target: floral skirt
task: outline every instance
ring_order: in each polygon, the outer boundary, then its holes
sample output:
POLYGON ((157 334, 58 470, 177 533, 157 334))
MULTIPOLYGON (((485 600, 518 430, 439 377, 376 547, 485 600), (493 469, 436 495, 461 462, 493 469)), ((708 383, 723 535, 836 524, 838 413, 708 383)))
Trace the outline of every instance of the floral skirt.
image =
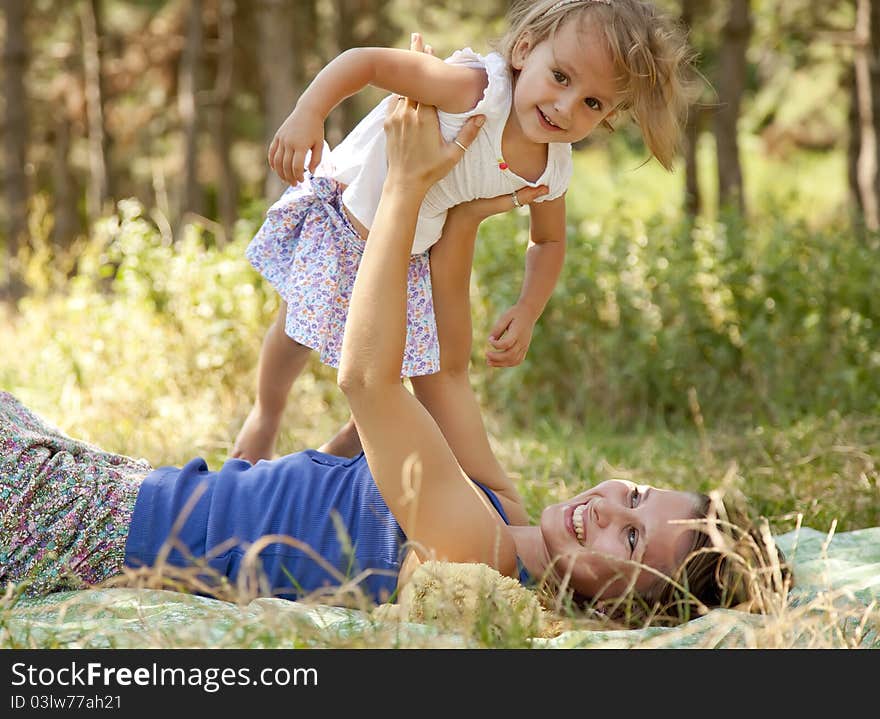
POLYGON ((106 452, 87 443, 69 438, 34 414, 9 393, 0 391, 0 588, 10 583, 21 585, 23 594, 30 596, 93 585, 122 572, 130 520, 141 481, 152 469, 148 462, 106 452))
MULTIPOLYGON (((339 365, 343 334, 352 290, 364 247, 363 241, 347 219, 342 203, 342 186, 329 177, 308 177, 304 183, 288 188, 279 200, 268 210, 266 219, 246 250, 247 259, 275 289, 287 304, 285 333, 297 342, 318 351, 322 363, 335 367, 339 365)), ((428 251, 411 257, 408 279, 407 333, 401 375, 406 378, 439 372, 439 346, 432 297, 429 255, 428 251)))

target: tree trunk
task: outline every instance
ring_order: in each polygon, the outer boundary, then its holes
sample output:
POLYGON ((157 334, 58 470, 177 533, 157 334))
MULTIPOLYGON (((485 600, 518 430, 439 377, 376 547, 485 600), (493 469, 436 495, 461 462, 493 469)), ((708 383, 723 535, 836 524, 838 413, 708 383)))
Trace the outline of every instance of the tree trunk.
MULTIPOLYGON (((303 54, 302 35, 316 35, 316 25, 300 21, 315 9, 311 0, 290 3, 283 0, 257 0, 257 20, 260 39, 258 46, 261 85, 265 120, 264 149, 266 153, 278 127, 292 110, 305 85, 302 65, 296 61, 303 54)), ((265 194, 273 200, 279 196, 285 187, 284 182, 271 169, 266 174, 265 194)))
MULTIPOLYGON (((336 51, 341 52, 352 47, 371 46, 386 46, 395 39, 397 30, 388 13, 389 0, 336 0, 335 7, 336 51)), ((359 102, 356 96, 340 105, 331 118, 331 131, 337 142, 350 132, 366 113, 363 102, 359 102)))
POLYGON ((856 26, 856 45, 854 61, 858 126, 858 154, 856 162, 856 182, 866 230, 873 231, 880 229, 880 182, 878 164, 878 135, 880 128, 880 64, 880 3, 873 3, 869 0, 858 0, 856 26))
MULTIPOLYGON (((71 121, 65 112, 58 112, 54 118, 52 150, 52 191, 54 222, 52 233, 52 242, 59 251, 68 248, 72 243, 79 228, 76 208, 77 194, 77 181, 70 165, 71 131, 71 121)), ((63 97, 59 102, 59 107, 64 107, 63 97)))
MULTIPOLYGON (((684 208, 687 215, 692 218, 700 214, 702 202, 699 189, 697 165, 697 146, 699 135, 699 127, 698 102, 688 109, 687 121, 684 130, 684 136, 683 151, 685 163, 685 189, 684 208)), ((697 8, 697 0, 682 0, 681 20, 683 25, 690 31, 694 21, 697 8)))
POLYGON ((102 27, 102 18, 99 0, 84 0, 80 6, 83 52, 83 64, 87 112, 89 172, 89 179, 87 197, 87 206, 90 223, 96 220, 107 210, 106 205, 109 194, 108 158, 108 138, 105 130, 104 95, 102 81, 102 51, 101 47, 102 27))
POLYGON ((715 130, 717 151, 719 207, 735 207, 743 214, 745 210, 742 172, 739 158, 737 130, 741 98, 745 87, 746 75, 746 52, 751 32, 751 18, 749 0, 730 0, 721 40, 717 85, 719 98, 719 107, 715 115, 715 130))
POLYGON ((848 130, 847 143, 847 181, 849 200, 855 217, 860 218, 864 210, 858 182, 858 161, 861 145, 858 95, 855 74, 855 64, 846 75, 846 82, 849 93, 850 101, 847 116, 847 126, 848 130))
POLYGON ((73 138, 77 135, 77 108, 80 97, 79 68, 79 58, 72 44, 58 57, 60 69, 51 86, 51 101, 54 108, 50 142, 52 148, 51 191, 54 220, 52 234, 52 242, 58 252, 68 249, 81 229, 78 206, 81 189, 79 180, 70 159, 73 138))
POLYGON ((180 206, 175 224, 175 237, 179 239, 179 232, 187 212, 202 214, 201 194, 198 177, 198 126, 199 114, 198 99, 200 67, 202 60, 202 0, 190 0, 185 46, 180 61, 178 93, 178 108, 181 122, 183 162, 181 185, 180 206))
POLYGON ((237 215, 237 183, 234 168, 231 160, 232 132, 230 125, 230 119, 232 111, 234 63, 234 18, 236 11, 236 0, 219 0, 217 58, 217 73, 214 92, 214 100, 215 148, 219 162, 218 193, 218 216, 227 240, 231 239, 234 225, 237 215))
POLYGON ((0 293, 14 299, 20 297, 24 290, 18 262, 19 249, 27 242, 28 230, 27 206, 29 194, 26 167, 26 157, 29 138, 28 133, 27 99, 24 82, 28 61, 28 45, 25 26, 26 14, 26 3, 22 0, 3 0, 2 7, 5 19, 5 41, 3 49, 4 101, 5 115, 3 119, 4 191, 6 202, 6 231, 5 254, 0 271, 0 293))

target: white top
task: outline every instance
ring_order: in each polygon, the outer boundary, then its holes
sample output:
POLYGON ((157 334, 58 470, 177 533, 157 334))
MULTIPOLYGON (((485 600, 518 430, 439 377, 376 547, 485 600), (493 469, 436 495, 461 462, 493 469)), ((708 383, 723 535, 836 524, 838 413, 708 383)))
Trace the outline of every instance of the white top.
MULTIPOLYGON (((486 115, 486 122, 460 162, 442 179, 430 188, 421 207, 411 254, 420 254, 432 246, 440 237, 448 209, 465 201, 507 194, 526 186, 547 185, 549 193, 536 201, 552 200, 562 195, 567 189, 572 173, 571 145, 567 143, 549 143, 546 169, 536 182, 528 182, 509 169, 502 171, 499 167, 502 133, 512 107, 512 85, 510 71, 503 57, 496 52, 482 57, 468 47, 456 52, 445 62, 486 69, 488 82, 481 99, 470 111, 454 114, 438 112, 441 132, 447 141, 452 140, 469 117, 476 114, 486 115)), ((347 186, 343 193, 343 201, 348 211, 368 229, 372 225, 386 174, 384 122, 390 95, 370 112, 332 152, 329 161, 322 159, 322 168, 316 173, 328 175, 347 186)))

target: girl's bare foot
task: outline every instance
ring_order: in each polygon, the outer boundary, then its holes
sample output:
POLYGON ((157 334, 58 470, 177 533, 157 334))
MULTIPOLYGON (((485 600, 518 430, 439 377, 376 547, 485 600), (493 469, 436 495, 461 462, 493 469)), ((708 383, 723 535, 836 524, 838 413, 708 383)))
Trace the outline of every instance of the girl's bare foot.
POLYGON ((273 459, 275 448, 275 443, 280 423, 278 418, 268 417, 255 406, 250 412, 235 441, 231 455, 234 458, 241 458, 255 464, 260 459, 273 459))
POLYGON ((351 458, 357 455, 362 451, 362 447, 354 420, 350 417, 343 427, 327 442, 317 449, 319 451, 332 455, 351 458))

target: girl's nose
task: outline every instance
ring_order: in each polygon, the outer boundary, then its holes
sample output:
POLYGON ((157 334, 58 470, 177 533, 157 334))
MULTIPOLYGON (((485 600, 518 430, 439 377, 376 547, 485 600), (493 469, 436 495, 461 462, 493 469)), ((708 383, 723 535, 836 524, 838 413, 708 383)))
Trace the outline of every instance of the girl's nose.
POLYGON ((572 111, 574 104, 577 100, 573 93, 563 93, 556 99, 555 108, 558 114, 567 119, 571 116, 572 111))

